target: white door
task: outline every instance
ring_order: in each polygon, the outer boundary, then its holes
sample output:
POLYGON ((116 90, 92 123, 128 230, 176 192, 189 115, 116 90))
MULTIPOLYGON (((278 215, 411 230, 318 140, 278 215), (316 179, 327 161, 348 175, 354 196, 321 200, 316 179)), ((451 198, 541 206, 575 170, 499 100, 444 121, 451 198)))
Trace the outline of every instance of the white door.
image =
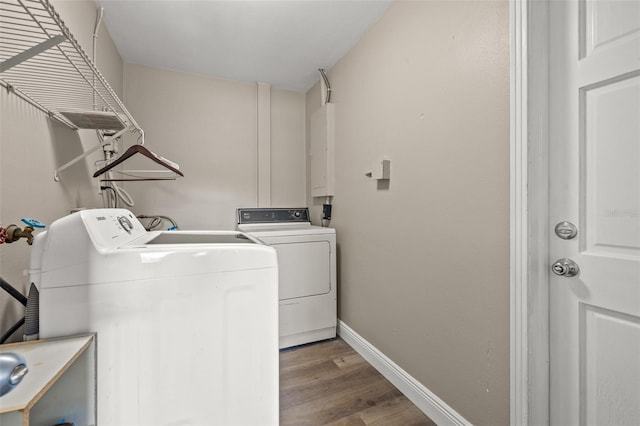
MULTIPOLYGON (((550 5, 550 225, 550 265, 560 258, 571 258, 580 268, 579 274, 573 277, 550 275, 550 412, 552 425, 640 425, 640 0, 551 0, 550 5), (552 228, 562 220, 576 224, 578 232, 574 239, 561 239, 552 228)), ((560 233, 568 238, 569 230, 567 225, 560 233)), ((556 266, 559 273, 563 266, 556 266)))

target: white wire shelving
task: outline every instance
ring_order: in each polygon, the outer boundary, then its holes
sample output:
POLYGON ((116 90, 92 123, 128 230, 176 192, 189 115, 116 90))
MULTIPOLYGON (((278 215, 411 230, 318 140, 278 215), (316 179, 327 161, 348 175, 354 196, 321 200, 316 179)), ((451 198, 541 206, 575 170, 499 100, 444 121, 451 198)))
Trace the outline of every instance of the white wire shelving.
MULTIPOLYGON (((53 119, 73 129, 94 129, 104 131, 99 144, 56 169, 53 178, 59 180, 57 174, 128 132, 137 133, 138 146, 144 144, 144 133, 112 88, 80 45, 48 0, 0 0, 0 86, 30 103, 53 119)), ((136 171, 136 175, 117 180, 173 180, 178 176, 183 176, 177 165, 145 149, 146 156, 162 166, 165 170, 136 171), (144 176, 144 172, 149 172, 152 177, 144 176)), ((107 164, 118 164, 123 159, 113 158, 107 164)), ((107 181, 116 180, 107 175, 107 181)), ((99 171, 93 177, 98 177, 99 171)), ((111 166, 103 169, 110 170, 111 166)))
POLYGON ((52 118, 74 129, 87 128, 118 131, 122 129, 142 133, 141 129, 108 83, 76 40, 48 0, 0 0, 0 85, 32 104, 52 118))

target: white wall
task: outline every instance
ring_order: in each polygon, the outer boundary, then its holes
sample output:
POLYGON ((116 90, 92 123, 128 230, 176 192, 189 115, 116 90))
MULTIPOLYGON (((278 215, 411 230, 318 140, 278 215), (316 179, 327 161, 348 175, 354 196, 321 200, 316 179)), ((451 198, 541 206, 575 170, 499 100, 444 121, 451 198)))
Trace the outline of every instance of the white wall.
POLYGON ((271 95, 271 203, 273 207, 306 207, 305 118, 305 95, 281 90, 272 90, 271 95))
MULTIPOLYGON (((173 181, 150 184, 146 182, 130 182, 125 186, 137 203, 133 209, 137 214, 170 216, 177 221, 181 229, 233 229, 235 225, 235 212, 238 207, 256 207, 258 194, 257 85, 152 68, 135 64, 125 64, 125 103, 145 132, 146 146, 151 150, 179 164, 185 177, 173 181)), ((304 155, 304 94, 271 89, 271 180, 271 205, 276 206, 303 206, 306 201, 304 155)))
MULTIPOLYGON (((339 317, 348 325, 471 422, 478 425, 507 425, 509 420, 509 76, 508 1, 398 1, 329 73, 335 107, 335 189, 332 223, 337 232, 339 272, 339 317), (391 181, 381 184, 364 176, 373 162, 385 157, 391 160, 391 181)), ((307 93, 307 120, 320 105, 319 84, 307 93)), ((322 200, 309 200, 317 222, 322 200)))
MULTIPOLYGON (((77 207, 97 207, 101 205, 96 185, 89 176, 95 156, 79 163, 62 173, 60 182, 54 182, 53 175, 56 167, 65 163, 96 143, 95 133, 91 131, 73 131, 57 122, 48 119, 46 115, 15 95, 9 94, 3 88, 0 92, 0 224, 5 227, 13 223, 21 225, 20 218, 31 217, 48 224, 77 207)), ((79 1, 51 0, 52 4, 86 52, 91 56, 93 27, 95 22, 96 6, 92 0, 79 1)), ((22 240, 11 244, 0 245, 0 275, 26 295, 29 280, 23 273, 29 265, 30 247, 22 240)), ((103 25, 98 37, 98 62, 104 75, 118 94, 122 92, 122 61, 110 38, 107 30, 103 25)), ((0 332, 4 332, 24 314, 23 306, 0 290, 0 332)), ((21 338, 21 330, 13 338, 21 338)))

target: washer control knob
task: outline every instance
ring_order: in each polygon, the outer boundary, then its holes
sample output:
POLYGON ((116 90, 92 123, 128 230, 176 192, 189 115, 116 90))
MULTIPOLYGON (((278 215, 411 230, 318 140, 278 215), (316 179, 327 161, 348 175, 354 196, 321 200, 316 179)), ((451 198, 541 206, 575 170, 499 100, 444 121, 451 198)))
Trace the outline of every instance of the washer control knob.
POLYGON ((127 217, 123 216, 119 216, 117 219, 120 225, 126 232, 130 234, 132 231, 134 227, 132 223, 127 217))

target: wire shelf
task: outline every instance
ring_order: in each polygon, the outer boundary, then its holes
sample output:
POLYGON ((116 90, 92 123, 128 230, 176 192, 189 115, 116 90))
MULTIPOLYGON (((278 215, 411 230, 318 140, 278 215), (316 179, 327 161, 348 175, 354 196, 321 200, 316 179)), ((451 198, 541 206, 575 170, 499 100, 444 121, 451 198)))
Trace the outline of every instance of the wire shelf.
POLYGON ((132 132, 144 133, 111 87, 76 40, 48 0, 0 0, 0 85, 32 104, 51 117, 73 129, 86 128, 113 130, 127 129, 132 132))

